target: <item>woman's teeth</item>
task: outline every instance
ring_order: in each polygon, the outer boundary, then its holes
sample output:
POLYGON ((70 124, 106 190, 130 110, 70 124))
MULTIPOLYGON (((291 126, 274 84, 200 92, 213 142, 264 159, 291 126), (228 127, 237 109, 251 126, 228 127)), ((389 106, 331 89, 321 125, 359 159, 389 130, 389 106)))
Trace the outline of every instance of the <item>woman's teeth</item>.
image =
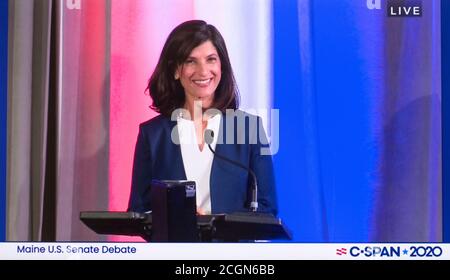
POLYGON ((194 83, 200 85, 204 85, 208 84, 211 80, 211 77, 210 79, 200 80, 195 80, 194 83))

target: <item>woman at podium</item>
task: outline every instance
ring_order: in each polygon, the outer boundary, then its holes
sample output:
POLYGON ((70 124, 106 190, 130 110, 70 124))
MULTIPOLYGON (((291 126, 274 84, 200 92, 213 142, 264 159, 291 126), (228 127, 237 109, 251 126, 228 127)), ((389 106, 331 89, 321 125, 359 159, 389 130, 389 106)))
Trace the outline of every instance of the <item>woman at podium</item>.
POLYGON ((196 182, 196 196, 197 210, 199 214, 231 213, 251 210, 277 214, 277 203, 272 158, 268 141, 260 118, 239 110, 239 94, 224 39, 216 28, 212 25, 200 20, 193 20, 182 23, 171 32, 166 41, 156 67, 149 81, 147 89, 152 99, 151 108, 161 115, 140 124, 134 157, 131 192, 128 211, 145 212, 152 209, 150 194, 152 180, 188 180, 196 182))

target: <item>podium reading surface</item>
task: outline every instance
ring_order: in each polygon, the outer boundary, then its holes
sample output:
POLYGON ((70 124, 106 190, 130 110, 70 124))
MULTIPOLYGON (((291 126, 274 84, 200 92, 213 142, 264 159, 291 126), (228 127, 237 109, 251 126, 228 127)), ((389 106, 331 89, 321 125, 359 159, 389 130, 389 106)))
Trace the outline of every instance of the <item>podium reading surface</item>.
POLYGON ((120 235, 135 236, 139 236, 148 241, 151 234, 152 216, 146 213, 128 212, 91 211, 86 211, 84 212, 80 212, 80 220, 87 226, 95 232, 99 234, 120 235))
MULTIPOLYGON (((271 240, 275 239, 284 240, 288 240, 292 239, 290 232, 284 225, 280 219, 268 214, 246 212, 242 213, 205 215, 197 215, 198 240, 191 240, 194 242, 199 240, 203 242, 220 241, 234 242, 242 240, 271 240)), ((147 241, 151 241, 152 229, 152 217, 151 213, 93 211, 92 211, 80 212, 80 220, 87 226, 98 234, 140 236, 147 241)), ((167 240, 170 242, 179 242, 179 240, 167 240)))

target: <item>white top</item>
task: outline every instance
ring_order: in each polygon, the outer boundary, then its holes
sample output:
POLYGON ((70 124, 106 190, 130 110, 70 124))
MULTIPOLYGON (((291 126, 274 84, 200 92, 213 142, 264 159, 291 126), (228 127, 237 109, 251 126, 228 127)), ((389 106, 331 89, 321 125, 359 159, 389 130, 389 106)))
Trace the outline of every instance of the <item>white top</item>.
MULTIPOLYGON (((187 180, 196 182, 196 198, 197 208, 206 214, 211 214, 210 181, 211 169, 214 155, 205 143, 201 152, 199 148, 194 123, 193 121, 179 117, 177 121, 182 157, 187 180)), ((215 136, 211 145, 214 150, 217 142, 217 136, 220 128, 221 118, 221 114, 218 114, 208 120, 206 129, 211 129, 214 133, 215 136)))

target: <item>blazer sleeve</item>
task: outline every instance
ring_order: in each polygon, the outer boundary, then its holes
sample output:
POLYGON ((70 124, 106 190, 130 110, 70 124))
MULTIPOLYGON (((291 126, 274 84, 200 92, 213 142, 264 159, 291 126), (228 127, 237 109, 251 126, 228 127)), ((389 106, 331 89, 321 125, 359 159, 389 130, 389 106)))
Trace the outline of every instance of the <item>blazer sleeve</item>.
POLYGON ((271 213, 276 216, 278 212, 277 198, 273 165, 272 156, 270 152, 270 147, 260 116, 257 119, 257 128, 256 135, 257 139, 253 143, 257 143, 251 145, 251 150, 250 167, 254 172, 257 178, 258 184, 258 211, 271 213))
POLYGON ((135 148, 135 149, 132 173, 132 184, 128 207, 128 211, 141 212, 145 212, 151 210, 150 197, 150 189, 152 178, 152 158, 149 139, 144 130, 144 128, 141 124, 135 148))

